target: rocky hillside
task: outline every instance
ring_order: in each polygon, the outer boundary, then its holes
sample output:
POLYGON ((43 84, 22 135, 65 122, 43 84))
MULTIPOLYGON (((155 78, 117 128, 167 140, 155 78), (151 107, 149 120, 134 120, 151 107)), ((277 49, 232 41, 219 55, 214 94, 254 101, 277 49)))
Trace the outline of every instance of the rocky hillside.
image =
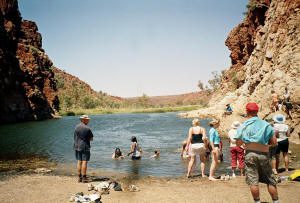
POLYGON ((243 120, 240 115, 244 113, 245 104, 250 101, 255 101, 261 106, 260 116, 267 119, 272 117, 272 113, 270 109, 271 99, 271 90, 274 90, 281 98, 284 93, 284 88, 287 87, 291 94, 291 101, 293 105, 292 114, 293 119, 288 119, 287 122, 292 128, 292 140, 296 142, 300 141, 299 137, 300 129, 300 22, 300 0, 250 0, 248 6, 248 11, 243 22, 231 31, 226 41, 231 53, 232 66, 225 73, 222 80, 222 84, 217 96, 211 101, 208 109, 191 112, 184 116, 190 117, 199 116, 208 116, 217 118, 221 120, 221 128, 224 132, 228 128, 233 120, 243 120), (222 114, 227 103, 231 103, 234 110, 234 114, 223 119, 222 114))
POLYGON ((59 69, 54 67, 53 69, 55 77, 57 83, 58 95, 60 103, 60 110, 62 113, 67 112, 71 112, 75 109, 83 109, 104 108, 119 108, 123 100, 122 98, 108 95, 106 93, 94 91, 88 84, 78 78, 59 69))
POLYGON ((18 7, 18 2, 15 0, 0 0, 0 87, 0 124, 4 123, 22 121, 47 119, 52 117, 59 105, 59 101, 56 92, 56 85, 52 68, 52 63, 42 48, 42 38, 35 23, 27 20, 22 20, 18 7))
MULTIPOLYGON (((202 91, 198 92, 194 92, 183 94, 176 95, 156 96, 151 96, 147 97, 147 102, 150 107, 156 107, 173 106, 192 105, 201 105, 205 106, 207 105, 211 95, 207 92, 205 91, 202 91)), ((140 99, 142 97, 135 97, 133 98, 127 98, 128 103, 137 103, 140 99)))

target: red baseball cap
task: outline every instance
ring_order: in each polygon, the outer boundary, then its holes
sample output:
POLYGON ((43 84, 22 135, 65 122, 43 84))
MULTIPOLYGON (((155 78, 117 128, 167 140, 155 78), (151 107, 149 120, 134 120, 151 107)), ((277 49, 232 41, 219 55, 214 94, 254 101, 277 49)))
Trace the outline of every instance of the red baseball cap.
POLYGON ((246 105, 246 110, 249 112, 258 112, 259 111, 259 107, 255 102, 251 102, 246 105))

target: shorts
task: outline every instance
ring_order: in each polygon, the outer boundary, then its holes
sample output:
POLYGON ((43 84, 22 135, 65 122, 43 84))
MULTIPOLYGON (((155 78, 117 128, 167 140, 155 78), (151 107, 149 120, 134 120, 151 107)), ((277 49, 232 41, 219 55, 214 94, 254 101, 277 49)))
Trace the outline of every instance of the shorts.
POLYGON ((140 160, 141 158, 141 156, 132 156, 131 159, 134 160, 140 160))
POLYGON ((269 157, 270 159, 274 159, 277 157, 275 157, 277 150, 278 146, 277 145, 275 146, 270 146, 269 149, 269 157))
POLYGON ((86 151, 82 150, 84 151, 79 151, 75 150, 75 154, 76 160, 81 161, 89 161, 90 159, 90 151, 86 151))
POLYGON ((270 160, 268 156, 268 153, 252 151, 248 150, 247 152, 246 150, 245 160, 246 168, 245 173, 246 171, 246 183, 251 186, 252 185, 257 185, 260 183, 258 182, 264 183, 270 185, 276 186, 276 180, 271 167, 270 160))
POLYGON ((283 140, 279 142, 278 143, 277 149, 276 150, 276 154, 280 154, 280 152, 282 152, 287 153, 289 148, 289 143, 288 139, 284 139, 286 140, 283 140))
POLYGON ((190 154, 191 156, 195 156, 195 155, 199 154, 200 156, 205 155, 206 150, 204 144, 202 143, 198 143, 196 144, 191 144, 191 150, 190 154))

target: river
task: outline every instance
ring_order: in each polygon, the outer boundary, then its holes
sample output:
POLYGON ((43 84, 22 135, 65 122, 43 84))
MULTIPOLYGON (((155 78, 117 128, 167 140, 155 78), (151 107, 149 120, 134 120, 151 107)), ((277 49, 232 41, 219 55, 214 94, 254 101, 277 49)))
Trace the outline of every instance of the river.
MULTIPOLYGON (((120 172, 136 174, 142 176, 173 177, 183 176, 186 172, 186 162, 180 158, 180 152, 181 142, 186 138, 188 130, 191 125, 191 119, 183 119, 176 116, 177 113, 150 113, 145 114, 118 114, 96 115, 90 116, 91 118, 89 125, 94 133, 94 139, 91 143, 91 159, 88 166, 93 169, 111 172, 120 172), (133 161, 128 158, 121 160, 112 160, 111 157, 115 147, 120 147, 124 154, 127 154, 130 148, 130 140, 131 136, 136 136, 140 145, 144 151, 142 161, 133 161), (160 159, 151 159, 150 157, 157 148, 161 153, 160 159)), ((78 117, 64 117, 60 119, 5 125, 0 126, 0 138, 1 158, 6 157, 13 157, 17 155, 33 155, 45 156, 59 165, 70 165, 75 167, 76 162, 73 149, 73 136, 74 128, 79 122, 78 117)), ((230 172, 230 164, 228 146, 228 142, 223 139, 224 147, 224 162, 220 164, 217 170, 218 174, 230 172)), ((202 120, 201 123, 208 131, 208 120, 202 120)), ((199 173, 199 161, 197 164, 197 173, 199 173)), ((208 166, 206 171, 208 172, 208 166)))

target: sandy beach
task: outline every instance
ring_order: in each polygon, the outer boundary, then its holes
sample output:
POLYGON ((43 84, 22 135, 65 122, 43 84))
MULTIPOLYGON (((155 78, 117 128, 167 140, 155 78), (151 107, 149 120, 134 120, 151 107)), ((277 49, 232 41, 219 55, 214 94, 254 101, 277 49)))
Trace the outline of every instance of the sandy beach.
MULTIPOLYGON (((101 202, 179 202, 252 202, 251 196, 247 185, 245 184, 244 177, 240 177, 227 181, 218 181, 212 182, 202 178, 196 178, 190 179, 180 178, 168 179, 152 178, 148 177, 130 182, 123 180, 119 180, 124 191, 120 192, 110 190, 110 194, 102 195, 101 202), (135 185, 141 190, 137 192, 130 192, 127 187, 131 184, 135 185)), ((70 196, 78 192, 82 192, 85 194, 92 194, 92 192, 88 192, 88 184, 84 183, 77 183, 77 178, 73 176, 38 175, 33 174, 31 175, 18 175, 5 177, 0 183, 0 202, 6 203, 11 202, 33 203, 34 202, 69 202, 70 196)), ((300 182, 286 181, 278 184, 278 189, 281 202, 299 202, 300 196, 300 182)), ((261 185, 261 202, 271 202, 266 186, 261 185)))

